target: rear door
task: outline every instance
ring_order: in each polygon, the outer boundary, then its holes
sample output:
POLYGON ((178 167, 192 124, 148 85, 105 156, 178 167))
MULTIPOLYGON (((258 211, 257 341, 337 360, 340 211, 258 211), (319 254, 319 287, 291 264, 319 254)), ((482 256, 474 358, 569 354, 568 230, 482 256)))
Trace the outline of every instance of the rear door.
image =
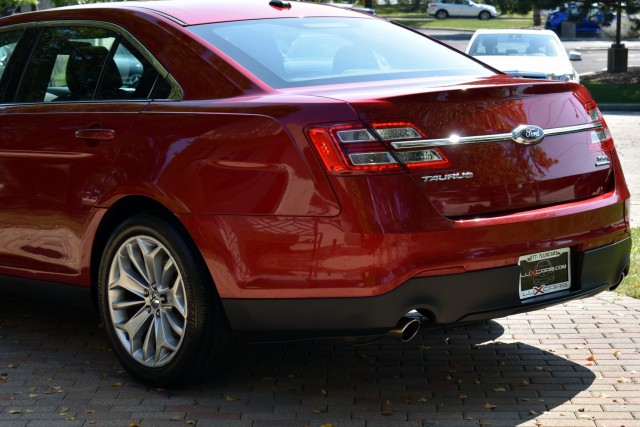
POLYGON ((96 25, 59 25, 27 30, 33 40, 38 40, 35 46, 23 46, 20 70, 14 69, 0 108, 0 274, 74 283, 80 271, 83 257, 89 256, 89 247, 83 247, 83 239, 92 210, 102 190, 120 146, 137 115, 148 104, 151 88, 140 87, 142 68, 155 71, 142 55, 113 28, 96 25), (129 76, 133 69, 138 76, 129 76))

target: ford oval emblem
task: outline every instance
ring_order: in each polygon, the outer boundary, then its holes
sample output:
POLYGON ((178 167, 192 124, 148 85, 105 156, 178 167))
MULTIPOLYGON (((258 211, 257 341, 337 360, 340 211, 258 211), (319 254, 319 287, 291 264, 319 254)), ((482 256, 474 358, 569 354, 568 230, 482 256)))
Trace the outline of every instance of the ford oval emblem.
POLYGON ((530 125, 522 125, 515 128, 512 132, 512 140, 518 144, 529 145, 535 145, 541 142, 544 138, 544 130, 538 126, 530 125))

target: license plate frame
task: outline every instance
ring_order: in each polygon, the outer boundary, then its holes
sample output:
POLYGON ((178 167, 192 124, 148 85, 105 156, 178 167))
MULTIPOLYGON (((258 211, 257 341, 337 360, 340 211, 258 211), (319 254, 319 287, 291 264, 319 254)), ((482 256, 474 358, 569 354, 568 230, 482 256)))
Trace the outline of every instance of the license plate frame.
POLYGON ((536 298, 544 296, 548 294, 570 289, 571 285, 571 265, 570 248, 561 248, 520 256, 518 261, 519 271, 519 295, 521 300, 527 300, 531 298, 536 298))

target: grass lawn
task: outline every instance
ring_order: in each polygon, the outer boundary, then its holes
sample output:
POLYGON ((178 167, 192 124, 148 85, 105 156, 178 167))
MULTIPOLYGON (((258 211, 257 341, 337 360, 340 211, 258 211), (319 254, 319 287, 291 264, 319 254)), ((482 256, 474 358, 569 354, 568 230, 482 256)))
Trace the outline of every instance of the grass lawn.
POLYGON ((499 18, 483 21, 473 18, 462 19, 464 18, 451 18, 443 20, 429 19, 401 18, 393 16, 387 17, 402 24, 413 28, 432 29, 441 29, 464 30, 473 31, 477 29, 504 29, 527 28, 532 28, 532 18, 499 18))
POLYGON ((633 244, 631 256, 631 268, 628 275, 616 291, 618 293, 636 298, 640 298, 640 227, 632 228, 631 235, 632 233, 633 244))
POLYGON ((640 104, 640 85, 634 85, 618 83, 594 82, 592 83, 584 82, 584 86, 588 89, 598 104, 640 104))

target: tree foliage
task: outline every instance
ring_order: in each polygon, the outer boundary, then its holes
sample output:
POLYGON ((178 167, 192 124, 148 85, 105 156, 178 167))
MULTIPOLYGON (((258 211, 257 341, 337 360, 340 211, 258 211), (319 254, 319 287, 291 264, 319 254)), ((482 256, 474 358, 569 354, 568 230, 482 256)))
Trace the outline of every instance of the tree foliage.
POLYGON ((82 4, 95 3, 108 2, 111 0, 52 0, 52 3, 57 7, 82 4))
POLYGON ((20 6, 25 6, 36 5, 38 4, 37 0, 0 0, 0 5, 1 15, 4 16, 10 15, 14 13, 16 9, 20 6))

